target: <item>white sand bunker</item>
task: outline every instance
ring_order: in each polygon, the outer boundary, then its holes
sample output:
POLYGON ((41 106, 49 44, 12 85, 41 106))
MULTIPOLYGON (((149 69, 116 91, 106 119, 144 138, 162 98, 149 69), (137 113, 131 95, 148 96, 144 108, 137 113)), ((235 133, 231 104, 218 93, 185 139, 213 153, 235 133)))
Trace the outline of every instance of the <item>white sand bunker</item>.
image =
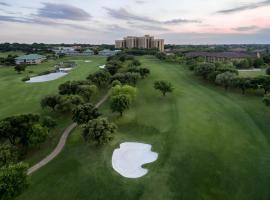
POLYGON ((93 62, 90 60, 85 60, 86 64, 87 63, 93 62))
POLYGON ((105 67, 105 65, 100 65, 99 67, 100 69, 104 69, 105 67))
POLYGON ((120 144, 120 149, 115 149, 112 156, 112 165, 115 171, 116 171, 123 176, 127 178, 138 178, 143 176, 147 174, 149 170, 142 168, 142 165, 156 161, 158 157, 157 153, 151 151, 152 146, 148 144, 138 143, 133 143, 127 142, 120 144))

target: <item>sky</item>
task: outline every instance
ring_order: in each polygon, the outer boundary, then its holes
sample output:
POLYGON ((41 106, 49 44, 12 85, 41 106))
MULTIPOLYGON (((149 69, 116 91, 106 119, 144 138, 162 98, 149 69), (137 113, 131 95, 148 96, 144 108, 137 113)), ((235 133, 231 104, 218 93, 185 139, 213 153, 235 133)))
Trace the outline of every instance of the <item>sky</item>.
POLYGON ((116 39, 120 39, 127 35, 138 36, 149 34, 159 38, 164 38, 166 44, 270 44, 270 0, 242 0, 240 1, 232 0, 121 0, 29 0, 25 1, 19 0, 0 0, 0 42, 10 42, 31 43, 35 42, 52 43, 68 43, 113 44, 116 39))

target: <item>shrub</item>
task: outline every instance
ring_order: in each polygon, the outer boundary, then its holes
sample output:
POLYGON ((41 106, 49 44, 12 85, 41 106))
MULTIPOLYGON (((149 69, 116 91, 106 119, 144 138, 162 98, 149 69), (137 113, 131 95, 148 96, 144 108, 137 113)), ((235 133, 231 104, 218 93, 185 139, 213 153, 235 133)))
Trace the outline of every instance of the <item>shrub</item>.
POLYGON ((266 74, 269 75, 270 75, 270 66, 266 68, 266 74))
POLYGON ((28 76, 21 79, 23 80, 21 81, 25 82, 30 80, 30 77, 28 76))

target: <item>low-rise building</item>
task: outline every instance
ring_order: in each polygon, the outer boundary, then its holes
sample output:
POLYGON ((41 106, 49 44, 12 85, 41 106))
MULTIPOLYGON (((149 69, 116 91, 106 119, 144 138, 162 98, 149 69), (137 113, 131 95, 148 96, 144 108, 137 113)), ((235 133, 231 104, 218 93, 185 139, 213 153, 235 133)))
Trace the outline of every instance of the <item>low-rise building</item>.
POLYGON ((101 51, 99 51, 99 55, 102 56, 113 56, 122 51, 120 50, 113 50, 105 49, 101 51))
POLYGON ((31 54, 27 55, 23 55, 16 58, 15 57, 15 62, 17 65, 24 64, 39 64, 46 59, 46 56, 41 55, 37 54, 31 54))
POLYGON ((89 56, 94 55, 94 52, 92 50, 88 49, 87 49, 84 51, 79 50, 74 48, 75 47, 56 47, 58 48, 54 48, 53 51, 54 51, 56 55, 60 55, 63 54, 67 56, 89 56))

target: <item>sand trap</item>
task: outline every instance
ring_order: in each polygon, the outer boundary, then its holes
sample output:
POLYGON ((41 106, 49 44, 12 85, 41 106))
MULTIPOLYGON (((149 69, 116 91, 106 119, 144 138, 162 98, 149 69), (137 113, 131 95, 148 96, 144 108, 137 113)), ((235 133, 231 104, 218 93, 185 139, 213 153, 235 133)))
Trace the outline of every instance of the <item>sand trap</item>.
POLYGON ((105 65, 100 65, 99 67, 100 69, 104 69, 105 67, 105 65))
POLYGON ((85 60, 86 64, 87 63, 93 62, 90 60, 85 60))
POLYGON ((33 77, 28 81, 25 82, 30 83, 46 82, 50 81, 55 80, 62 77, 67 75, 69 73, 61 72, 54 72, 56 73, 52 73, 45 75, 33 77))
POLYGON ((142 165, 156 161, 158 157, 157 153, 151 151, 152 146, 148 144, 138 143, 133 143, 128 142, 120 144, 120 148, 114 150, 112 157, 112 165, 115 171, 116 171, 121 175, 127 178, 138 178, 143 176, 147 174, 149 170, 142 168, 142 165))

